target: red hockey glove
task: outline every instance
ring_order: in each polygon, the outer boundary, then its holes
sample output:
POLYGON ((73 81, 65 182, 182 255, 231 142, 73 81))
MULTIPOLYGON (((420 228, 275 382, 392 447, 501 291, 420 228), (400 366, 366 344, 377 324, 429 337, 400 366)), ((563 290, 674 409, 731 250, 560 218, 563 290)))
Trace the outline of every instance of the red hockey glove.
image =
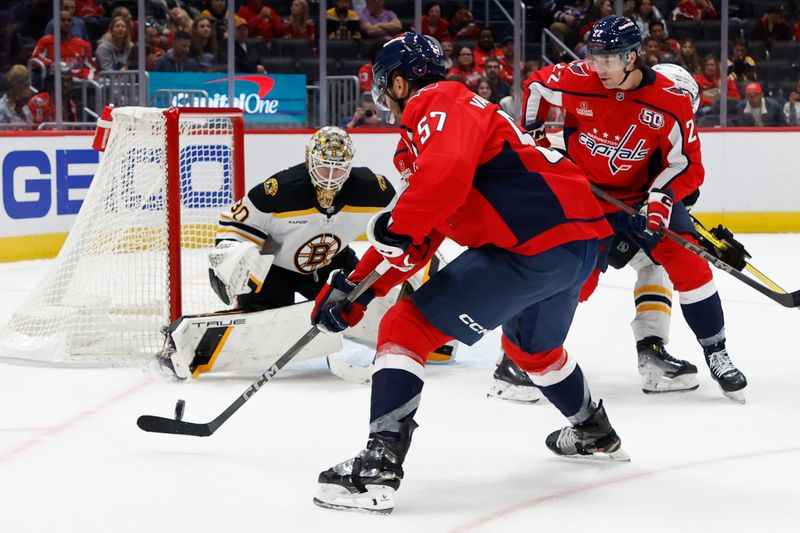
POLYGON ((673 203, 673 199, 671 191, 654 188, 649 193, 646 203, 642 208, 641 212, 644 218, 643 230, 651 236, 663 227, 668 227, 671 215, 673 203))
POLYGON ((367 237, 374 248, 390 263, 397 269, 405 272, 413 269, 415 265, 425 260, 430 247, 430 238, 426 237, 423 243, 419 244, 413 243, 411 237, 395 233, 389 229, 392 221, 390 212, 383 212, 374 216, 369 222, 367 229, 367 237))
POLYGON ((346 297, 355 289, 356 284, 349 280, 341 268, 331 272, 326 284, 318 294, 311 315, 311 323, 322 331, 329 333, 337 333, 355 325, 362 319, 368 304, 376 296, 370 288, 352 303, 348 303, 346 297))

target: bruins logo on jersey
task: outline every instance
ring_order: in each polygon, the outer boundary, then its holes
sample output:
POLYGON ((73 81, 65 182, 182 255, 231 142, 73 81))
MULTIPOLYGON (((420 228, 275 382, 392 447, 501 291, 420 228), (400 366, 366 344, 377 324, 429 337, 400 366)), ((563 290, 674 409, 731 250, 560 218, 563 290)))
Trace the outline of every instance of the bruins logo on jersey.
POLYGON ((375 174, 376 178, 381 191, 386 191, 387 189, 387 185, 385 177, 379 174, 375 174))
POLYGON ((278 181, 274 178, 270 178, 264 182, 264 187, 266 194, 273 197, 277 195, 278 189, 278 181))
POLYGON ((295 264, 298 270, 302 272, 311 273, 328 265, 341 248, 341 241, 337 236, 329 234, 322 234, 312 238, 301 246, 295 254, 295 264))

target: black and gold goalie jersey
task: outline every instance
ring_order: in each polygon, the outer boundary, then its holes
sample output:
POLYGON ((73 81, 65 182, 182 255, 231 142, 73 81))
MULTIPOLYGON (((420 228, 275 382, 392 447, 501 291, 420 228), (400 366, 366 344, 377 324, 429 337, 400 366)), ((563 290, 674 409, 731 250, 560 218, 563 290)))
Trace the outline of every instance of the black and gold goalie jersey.
POLYGON ((246 196, 221 214, 216 240, 252 241, 266 252, 275 256, 273 265, 302 274, 309 274, 329 264, 333 257, 366 231, 368 220, 377 212, 384 210, 394 198, 395 190, 385 177, 374 173, 366 167, 354 167, 329 209, 320 207, 305 164, 299 164, 274 175, 249 191, 246 196))

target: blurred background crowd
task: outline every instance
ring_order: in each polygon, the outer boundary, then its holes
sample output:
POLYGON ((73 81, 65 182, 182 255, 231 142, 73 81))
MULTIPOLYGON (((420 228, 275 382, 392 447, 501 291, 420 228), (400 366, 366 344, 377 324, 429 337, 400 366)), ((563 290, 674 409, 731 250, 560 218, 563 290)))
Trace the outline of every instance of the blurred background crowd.
MULTIPOLYGON (((306 75, 309 114, 306 127, 318 126, 320 60, 325 56, 326 82, 347 93, 333 104, 327 121, 349 128, 383 126, 383 119, 369 97, 372 58, 383 43, 404 30, 417 28, 414 0, 328 0, 324 14, 316 0, 10 0, 0 14, 0 128, 45 128, 58 121, 63 126, 91 128, 104 104, 168 106, 143 89, 151 72, 228 72, 260 74, 298 73, 306 75), (56 40, 60 42, 60 61, 56 64, 56 40), (228 39, 232 33, 233 54, 229 56, 228 39), (319 35, 323 16, 327 31, 319 35)), ((688 69, 701 88, 700 126, 797 126, 800 113, 800 0, 627 0, 528 0, 522 3, 522 27, 515 30, 511 0, 421 2, 420 30, 439 39, 448 55, 448 79, 457 80, 515 116, 519 108, 514 92, 531 71, 552 62, 583 58, 583 41, 595 20, 619 11, 635 20, 645 38, 641 49, 646 64, 676 63, 688 69), (515 60, 521 76, 514 79, 515 60), (727 11, 727 25, 720 18, 727 11)))

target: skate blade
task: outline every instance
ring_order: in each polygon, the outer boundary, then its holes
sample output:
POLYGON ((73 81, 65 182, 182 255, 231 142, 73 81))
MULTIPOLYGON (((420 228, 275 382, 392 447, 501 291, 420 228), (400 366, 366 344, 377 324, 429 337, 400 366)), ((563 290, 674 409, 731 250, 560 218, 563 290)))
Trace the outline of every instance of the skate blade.
POLYGON ((513 403, 526 404, 530 404, 538 402, 542 396, 539 390, 535 387, 522 387, 505 384, 501 386, 494 384, 487 393, 487 397, 502 400, 513 403))
POLYGON ((317 494, 312 501, 317 506, 333 510, 374 514, 390 514, 394 507, 394 489, 380 485, 366 485, 367 493, 352 493, 344 487, 332 484, 320 484, 317 494))
POLYGON ((724 396, 738 403, 745 404, 746 400, 743 389, 738 391, 725 391, 721 389, 724 396))
POLYGON ((653 375, 644 374, 643 377, 642 389, 645 394, 658 394, 680 392, 678 393, 694 391, 699 388, 699 384, 697 380, 696 374, 685 374, 671 378, 665 376, 661 374, 653 375))
POLYGON ((593 462, 630 462, 630 456, 621 447, 619 449, 613 452, 596 452, 592 454, 580 454, 566 455, 556 454, 557 456, 574 460, 579 460, 593 462))

